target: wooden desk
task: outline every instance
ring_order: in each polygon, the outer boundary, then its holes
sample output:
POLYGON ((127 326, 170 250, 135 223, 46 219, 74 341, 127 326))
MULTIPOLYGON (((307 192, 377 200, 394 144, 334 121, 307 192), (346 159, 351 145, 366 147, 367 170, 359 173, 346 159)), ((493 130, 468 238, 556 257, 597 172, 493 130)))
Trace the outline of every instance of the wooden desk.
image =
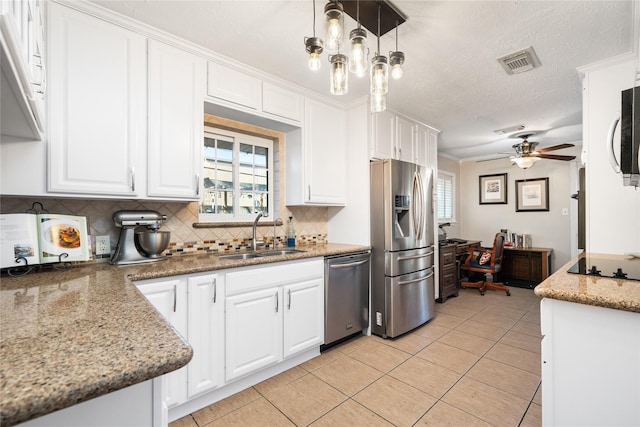
POLYGON ((505 245, 504 252, 502 270, 498 275, 499 279, 508 285, 522 287, 533 288, 549 276, 551 268, 551 256, 553 249, 549 248, 516 248, 505 245))
POLYGON ((460 271, 459 267, 461 262, 464 262, 467 252, 467 247, 473 247, 480 246, 481 241, 468 241, 464 243, 455 243, 439 244, 439 251, 440 255, 439 262, 439 295, 438 302, 444 303, 449 296, 458 296, 458 290, 460 279, 460 271))

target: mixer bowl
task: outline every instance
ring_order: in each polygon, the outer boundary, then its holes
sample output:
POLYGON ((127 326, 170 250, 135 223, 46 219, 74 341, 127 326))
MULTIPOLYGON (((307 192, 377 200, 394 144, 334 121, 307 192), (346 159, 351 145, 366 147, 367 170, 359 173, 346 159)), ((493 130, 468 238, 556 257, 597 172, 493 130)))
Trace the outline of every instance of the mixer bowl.
POLYGON ((170 240, 170 231, 141 231, 135 233, 135 243, 138 249, 146 255, 147 257, 154 258, 160 257, 163 251, 168 247, 170 240))

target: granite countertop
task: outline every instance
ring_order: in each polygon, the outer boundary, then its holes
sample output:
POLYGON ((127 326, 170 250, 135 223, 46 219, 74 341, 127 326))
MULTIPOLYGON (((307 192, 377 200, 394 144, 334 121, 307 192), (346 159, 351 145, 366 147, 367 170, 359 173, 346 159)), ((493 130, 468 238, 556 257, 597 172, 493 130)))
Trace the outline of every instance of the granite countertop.
MULTIPOLYGON (((556 272, 534 288, 535 294, 543 298, 550 298, 584 304, 640 313, 640 281, 600 277, 568 273, 566 272, 583 254, 559 268, 556 272)), ((625 259, 624 255, 590 254, 588 255, 602 258, 617 259, 625 259)), ((640 258, 634 261, 640 263, 640 258)))
POLYGON ((174 256, 160 262, 117 267, 106 263, 84 263, 67 270, 57 270, 30 274, 20 277, 2 277, 0 284, 0 425, 9 426, 32 419, 167 373, 186 365, 192 358, 192 348, 165 320, 135 287, 133 281, 292 260, 349 253, 370 248, 356 245, 328 244, 297 247, 306 252, 245 260, 229 260, 213 254, 174 256))

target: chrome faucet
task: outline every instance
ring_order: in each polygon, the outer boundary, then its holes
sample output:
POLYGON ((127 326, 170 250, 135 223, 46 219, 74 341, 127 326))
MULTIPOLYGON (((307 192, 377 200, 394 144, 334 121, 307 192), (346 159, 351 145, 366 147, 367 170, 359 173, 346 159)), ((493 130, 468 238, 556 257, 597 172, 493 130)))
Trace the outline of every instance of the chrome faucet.
POLYGON ((259 243, 264 245, 264 241, 262 241, 258 242, 256 238, 257 230, 257 224, 260 218, 263 217, 268 217, 268 212, 267 214, 263 212, 259 212, 253 223, 253 229, 252 246, 254 251, 257 250, 257 247, 259 243))

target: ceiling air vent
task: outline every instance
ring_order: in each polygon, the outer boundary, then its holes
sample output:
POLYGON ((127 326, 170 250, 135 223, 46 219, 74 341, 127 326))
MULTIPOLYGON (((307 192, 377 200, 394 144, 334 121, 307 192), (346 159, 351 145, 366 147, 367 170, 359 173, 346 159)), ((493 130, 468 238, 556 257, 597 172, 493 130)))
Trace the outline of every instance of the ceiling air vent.
POLYGON ((509 75, 525 72, 537 67, 540 66, 540 62, 532 47, 528 47, 528 48, 508 54, 497 59, 501 65, 509 75))

